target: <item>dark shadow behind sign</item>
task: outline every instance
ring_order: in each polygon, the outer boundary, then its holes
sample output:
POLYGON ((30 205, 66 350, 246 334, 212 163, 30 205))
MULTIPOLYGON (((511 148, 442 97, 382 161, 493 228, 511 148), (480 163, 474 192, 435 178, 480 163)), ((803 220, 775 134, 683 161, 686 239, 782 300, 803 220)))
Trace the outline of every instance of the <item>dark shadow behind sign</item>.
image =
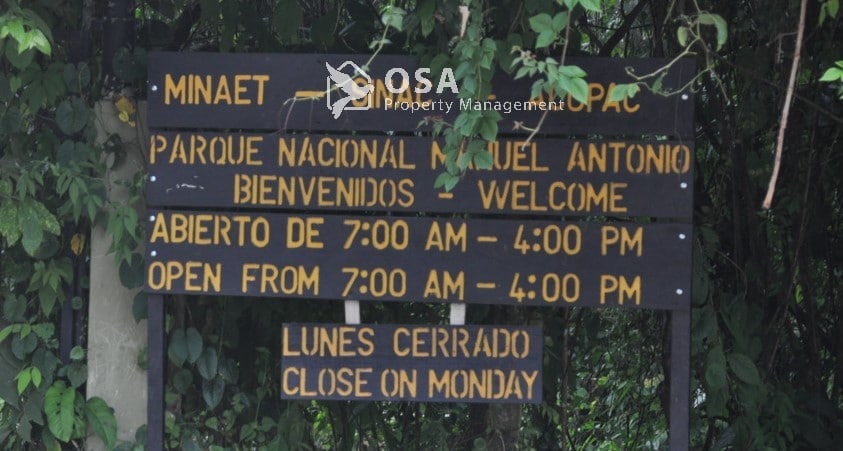
MULTIPOLYGON (((262 164, 197 164, 165 149, 151 166, 147 201, 152 209, 151 227, 161 215, 257 216, 277 225, 278 238, 266 247, 222 246, 219 241, 201 244, 168 236, 147 244, 147 289, 150 293, 150 371, 149 444, 162 443, 164 364, 163 295, 171 293, 223 293, 285 297, 411 300, 563 305, 562 294, 547 302, 548 287, 569 272, 590 280, 575 305, 670 309, 672 314, 670 449, 688 448, 691 235, 693 160, 681 171, 640 173, 591 169, 577 173, 569 163, 574 141, 590 144, 595 135, 644 144, 684 146, 693 156, 693 95, 689 92, 667 97, 644 91, 624 103, 607 102, 613 84, 633 82, 626 70, 645 75, 669 63, 662 59, 569 58, 568 63, 582 67, 588 74, 590 97, 585 105, 568 98, 565 109, 550 111, 541 134, 567 138, 536 141, 534 154, 539 162, 522 170, 469 171, 454 193, 440 194, 432 188, 437 169, 431 160, 433 138, 407 135, 430 130, 417 126, 427 115, 453 120, 462 104, 455 94, 417 95, 405 100, 429 101, 440 107, 451 101, 451 110, 409 111, 385 109, 387 94, 378 87, 390 67, 404 67, 411 75, 418 64, 408 56, 380 56, 366 69, 375 86, 371 110, 343 112, 335 121, 321 94, 329 84, 325 63, 338 67, 348 59, 362 66, 368 57, 357 55, 153 53, 149 57, 149 125, 153 148, 162 136, 172 143, 176 136, 226 137, 261 136, 254 148, 262 164), (299 177, 304 186, 327 178, 394 179, 413 181, 413 202, 397 205, 322 202, 237 202, 237 176, 255 177, 299 177), (278 140, 304 136, 346 139, 404 140, 406 160, 418 163, 412 168, 281 165, 278 140), (303 267, 324 261, 326 282, 320 293, 270 293, 244 284, 244 263, 280 264, 279 254, 303 267), (418 265, 450 271, 454 288, 460 271, 465 273, 462 299, 424 299, 425 282, 408 282, 406 292, 372 296, 374 267, 389 275, 402 265, 419 274, 418 265), (545 210, 562 183, 624 183, 625 211, 608 208, 545 210), (397 241, 388 240, 387 249, 373 251, 374 234, 350 239, 349 221, 406 222, 409 241, 405 250, 394 250, 397 241), (437 221, 464 223, 475 242, 463 252, 430 252, 430 223, 437 221), (600 276, 610 274, 642 278, 641 302, 600 303, 600 276), (558 255, 544 233, 571 224, 583 228, 583 248, 575 255, 558 255), (195 276, 191 283, 163 283, 153 278, 153 271, 181 271, 186 278, 188 261, 201 270, 229 264, 241 271, 220 273, 218 291, 212 275, 195 276), (640 249, 632 234, 627 235, 625 255, 603 254, 608 241, 602 226, 628 231, 643 230, 640 249), (290 217, 312 219, 310 246, 290 245, 290 217), (481 190, 481 183, 513 183, 517 180, 524 183, 493 195, 481 190), (482 280, 469 267, 478 263, 490 280, 482 280), (480 213, 482 218, 451 219, 456 213, 480 213), (566 216, 587 216, 587 222, 563 222, 566 216), (496 238, 498 244, 478 243, 477 236, 496 238), (348 283, 354 269, 362 283, 348 283), (652 217, 663 218, 659 224, 647 224, 652 217), (528 233, 519 241, 519 229, 528 233)), ((291 388, 298 381, 306 388, 286 397, 305 399, 366 399, 345 392, 311 393, 314 374, 340 368, 373 369, 366 377, 395 378, 399 390, 402 376, 429 371, 422 359, 376 358, 358 355, 354 363, 324 355, 285 355, 281 369, 306 368, 309 373, 288 373, 291 388)), ((457 399, 428 391, 428 396, 394 393, 379 378, 380 399, 476 402, 540 402, 540 398, 496 397, 483 394, 503 393, 491 382, 487 391, 457 399)), ((501 75, 494 78, 492 106, 528 104, 531 82, 501 75)), ((521 108, 502 115, 498 146, 527 135, 517 124, 535 126, 543 112, 521 108)), ((284 328, 323 328, 328 337, 346 326, 353 335, 368 327, 385 341, 403 327, 411 334, 428 326, 354 326, 285 324, 284 328)), ((540 394, 540 330, 520 328, 531 340, 530 359, 514 362, 518 370, 539 372, 531 395, 540 394)), ((661 81, 665 90, 679 90, 695 75, 694 61, 684 59, 672 65, 661 81)), ((452 386, 469 368, 456 360, 434 359, 431 366, 447 373, 452 386)), ((482 367, 493 372, 514 370, 508 358, 490 358, 482 367)), ((518 329, 511 326, 457 326, 467 334, 484 327, 518 329)), ((443 388, 443 376, 436 373, 436 385, 443 388)), ((184 155, 196 151, 182 142, 184 155)), ((429 390, 430 382, 415 380, 429 390)), ((195 229, 184 236, 201 236, 195 229)))

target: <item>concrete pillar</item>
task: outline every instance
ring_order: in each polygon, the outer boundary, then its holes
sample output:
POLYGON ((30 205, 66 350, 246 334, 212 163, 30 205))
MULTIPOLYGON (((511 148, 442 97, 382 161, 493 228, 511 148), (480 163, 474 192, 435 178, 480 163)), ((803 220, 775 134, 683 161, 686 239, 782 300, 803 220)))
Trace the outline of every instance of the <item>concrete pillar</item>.
MULTIPOLYGON (((102 227, 94 227, 91 236, 90 288, 88 331, 88 372, 87 395, 101 397, 114 409, 118 425, 117 436, 118 441, 133 441, 136 429, 146 423, 147 389, 146 372, 138 366, 137 357, 147 344, 147 321, 136 322, 132 313, 133 298, 140 289, 128 290, 121 283, 114 254, 109 253, 111 238, 102 227)), ((126 147, 126 160, 109 172, 109 180, 121 179, 130 180, 145 166, 144 150, 146 145, 145 105, 140 105, 137 114, 137 127, 132 127, 119 120, 117 110, 111 101, 106 100, 98 103, 95 108, 97 125, 100 139, 104 140, 109 134, 118 133, 126 147)), ((109 199, 119 202, 127 199, 128 194, 126 188, 110 184, 109 199)), ((95 436, 88 439, 87 450, 104 450, 103 444, 95 436)), ((139 210, 144 205, 136 205, 139 210)))

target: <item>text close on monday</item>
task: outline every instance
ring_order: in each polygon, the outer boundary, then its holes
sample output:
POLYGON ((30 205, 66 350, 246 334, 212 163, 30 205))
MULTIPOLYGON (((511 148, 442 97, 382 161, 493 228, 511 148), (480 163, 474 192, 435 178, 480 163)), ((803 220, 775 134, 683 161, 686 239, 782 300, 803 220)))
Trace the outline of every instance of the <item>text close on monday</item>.
MULTIPOLYGON (((693 154, 692 101, 690 94, 658 95, 646 91, 620 102, 608 101, 614 84, 632 82, 625 68, 647 74, 668 62, 655 59, 569 59, 588 73, 589 101, 529 98, 531 81, 496 77, 490 99, 463 99, 451 90, 393 92, 385 74, 394 66, 413 74, 418 64, 410 57, 380 56, 364 74, 348 73, 358 88, 369 86, 336 119, 330 103, 345 94, 331 88, 331 68, 348 68, 347 60, 362 66, 366 55, 153 53, 149 60, 149 179, 146 196, 149 220, 146 265, 146 291, 156 294, 199 294, 316 299, 664 309, 687 312, 690 308, 693 154), (491 109, 502 114, 497 141, 488 143, 491 169, 469 168, 451 192, 433 189, 436 177, 445 170, 444 140, 416 126, 428 114, 450 120, 465 109, 491 109), (526 134, 510 130, 513 123, 536 124, 545 110, 549 110, 541 138, 526 142, 526 134)), ((290 324, 282 324, 281 393, 287 399, 316 399, 539 403, 542 395, 542 332, 539 326, 290 324)), ((663 77, 664 89, 679 89, 693 76, 693 62, 679 61, 663 77)))

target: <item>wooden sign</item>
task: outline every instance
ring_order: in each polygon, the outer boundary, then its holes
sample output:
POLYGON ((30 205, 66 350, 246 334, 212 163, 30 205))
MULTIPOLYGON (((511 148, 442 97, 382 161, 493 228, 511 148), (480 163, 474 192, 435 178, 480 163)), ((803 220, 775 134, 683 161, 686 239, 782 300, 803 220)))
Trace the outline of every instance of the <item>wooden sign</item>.
MULTIPOLYGON (((420 73, 430 84, 430 92, 424 93, 426 83, 417 80, 418 63, 410 56, 379 55, 364 72, 364 76, 346 66, 348 60, 362 69, 369 55, 172 53, 152 52, 149 57, 149 127, 154 128, 213 128, 267 130, 295 130, 414 131, 426 115, 453 119, 461 110, 496 111, 502 115, 501 133, 527 133, 512 127, 519 122, 533 128, 546 109, 550 112, 541 132, 551 134, 566 133, 651 134, 691 137, 693 132, 691 92, 670 97, 643 92, 623 102, 608 102, 614 84, 632 82, 627 67, 640 75, 650 73, 670 63, 667 59, 568 58, 567 64, 580 66, 588 75, 589 99, 584 105, 569 96, 556 103, 550 98, 530 98, 532 79, 515 80, 502 74, 493 80, 493 97, 488 99, 465 99, 429 72, 420 73), (357 74, 356 83, 368 90, 368 94, 346 105, 356 109, 343 111, 335 120, 328 98, 332 80, 326 63, 350 76, 357 74), (388 89, 400 87, 404 79, 399 73, 389 73, 393 67, 404 71, 409 89, 397 94, 388 89)), ((689 59, 675 63, 662 80, 662 86, 670 91, 682 88, 695 74, 694 61, 689 59)), ((344 94, 334 89, 334 98, 344 94)))
POLYGON ((147 288, 149 292, 333 299, 364 299, 393 301, 452 302, 546 306, 565 305, 668 309, 687 308, 690 301, 690 225, 674 224, 613 223, 402 217, 229 213, 186 211, 151 211, 147 253, 147 288))
POLYGON ((382 401, 521 403, 540 403, 542 395, 542 336, 540 327, 415 325, 387 325, 283 324, 281 367, 281 397, 287 399, 382 401))
POLYGON ((152 177, 147 187, 147 204, 160 207, 184 207, 383 211, 503 214, 646 216, 691 218, 694 150, 693 142, 647 141, 535 140, 526 145, 523 140, 502 139, 488 145, 492 160, 491 170, 470 169, 451 193, 433 189, 436 177, 445 170, 442 141, 433 138, 347 135, 313 135, 235 134, 200 132, 153 132, 150 137, 149 171, 152 177))
MULTIPOLYGON (((616 84, 634 82, 628 70, 643 76, 669 64, 665 59, 568 58, 587 73, 589 97, 584 104, 570 97, 530 97, 532 80, 496 74, 489 99, 466 99, 444 69, 439 80, 409 56, 379 56, 367 67, 368 55, 178 53, 149 54, 150 175, 146 196, 150 207, 146 263, 146 291, 150 293, 150 443, 163 436, 164 360, 164 294, 203 294, 287 298, 553 306, 621 307, 671 310, 671 448, 687 449, 691 257, 691 225, 686 223, 610 221, 606 218, 653 217, 687 221, 692 217, 693 167, 693 94, 682 90, 696 74, 693 59, 675 61, 660 80, 669 97, 645 91, 618 103, 608 101, 616 84), (420 122, 435 118, 450 121, 466 110, 476 116, 500 113, 498 140, 488 145, 492 169, 469 168, 451 193, 434 190, 434 181, 444 170, 443 140, 415 135, 420 122), (542 136, 525 146, 525 127, 534 127, 546 112, 542 136), (572 216, 587 216, 583 221, 560 220, 572 216)), ((487 326, 283 324, 280 389, 284 399, 325 400, 540 403, 542 392, 542 333, 539 327, 487 326)))

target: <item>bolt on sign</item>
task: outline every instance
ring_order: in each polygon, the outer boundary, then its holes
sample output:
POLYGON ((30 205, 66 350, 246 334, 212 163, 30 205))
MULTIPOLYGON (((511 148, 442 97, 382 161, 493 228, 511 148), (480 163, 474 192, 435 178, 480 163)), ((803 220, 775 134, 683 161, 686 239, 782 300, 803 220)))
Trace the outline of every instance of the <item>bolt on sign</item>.
MULTIPOLYGON (((661 59, 569 58, 587 73, 588 97, 585 102, 551 96, 530 97, 532 81, 497 75, 488 99, 464 98, 451 68, 435 72, 405 56, 379 56, 368 66, 363 55, 152 53, 149 58, 149 162, 146 291, 155 294, 216 294, 262 297, 549 306, 575 306, 658 309, 687 313, 690 307, 693 170, 693 99, 689 92, 666 96, 643 91, 630 100, 609 101, 614 86, 635 81, 628 73, 648 74, 670 63, 661 59), (469 168, 452 192, 435 191, 434 180, 445 168, 444 142, 416 127, 432 117, 451 121, 462 111, 476 118, 501 116, 496 140, 487 143, 490 169, 469 168), (524 126, 534 126, 546 111, 544 137, 527 142, 524 126)), ((282 397, 293 399, 330 399, 540 403, 542 333, 539 327, 485 326, 284 324, 281 361, 282 397)), ((662 77, 663 90, 678 91, 695 75, 693 61, 674 62, 662 77)))

